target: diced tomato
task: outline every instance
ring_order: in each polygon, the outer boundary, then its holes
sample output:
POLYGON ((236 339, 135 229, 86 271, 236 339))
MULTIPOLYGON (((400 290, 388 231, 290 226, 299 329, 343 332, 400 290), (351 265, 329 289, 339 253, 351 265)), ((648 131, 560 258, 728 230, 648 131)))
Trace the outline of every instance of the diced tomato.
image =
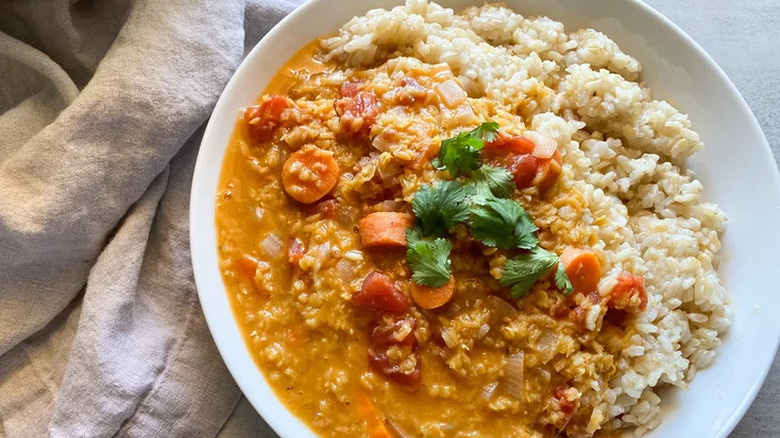
POLYGON ((290 107, 290 103, 286 96, 275 95, 263 101, 260 105, 256 105, 246 108, 243 117, 244 121, 247 125, 249 134, 252 139, 259 142, 266 142, 272 139, 275 129, 281 125, 282 116, 282 112, 286 109, 290 107))
POLYGON ((511 136, 503 134, 499 134, 499 136, 493 141, 485 144, 484 152, 488 154, 498 155, 501 154, 529 154, 534 151, 535 145, 531 140, 518 136, 511 136))
POLYGON ((297 266, 299 262, 305 253, 305 249, 302 241, 296 237, 288 239, 288 260, 290 264, 297 266))
POLYGON ((416 80, 410 77, 404 77, 400 82, 402 86, 394 90, 395 102, 400 105, 411 105, 419 101, 424 100, 427 95, 428 90, 424 87, 416 80))
POLYGON ((382 347, 387 347, 393 345, 412 345, 416 343, 416 339, 413 334, 417 324, 415 319, 410 317, 402 317, 387 323, 384 321, 372 325, 369 331, 369 335, 372 345, 382 347), (408 332, 406 327, 411 328, 408 332))
POLYGON ((364 81, 354 81, 350 82, 343 82, 340 88, 340 93, 342 97, 354 97, 358 92, 364 81))
POLYGON ((353 97, 344 97, 336 101, 334 105, 337 113, 340 117, 340 124, 344 130, 350 132, 366 137, 368 137, 371 127, 376 121, 380 111, 379 101, 376 95, 372 92, 358 91, 353 97))
POLYGON ((514 155, 511 159, 511 163, 508 169, 513 176, 514 181, 519 190, 530 187, 536 175, 538 167, 538 159, 533 155, 529 153, 523 153, 525 154, 514 155))
POLYGON ((415 368, 410 373, 405 373, 401 370, 400 366, 391 362, 385 352, 378 352, 369 350, 369 364, 375 371, 383 375, 390 380, 394 381, 404 386, 411 387, 415 387, 420 383, 421 373, 419 368, 415 368))
POLYGON ((359 305, 372 310, 394 314, 403 314, 408 308, 408 299, 402 292, 395 287, 387 276, 379 272, 375 271, 367 276, 364 281, 361 290, 352 295, 352 301, 359 305))
POLYGON ((419 356, 417 352, 417 343, 414 333, 416 326, 415 320, 411 318, 403 318, 395 321, 384 320, 370 326, 368 334, 368 361, 371 368, 376 372, 395 382, 412 389, 416 388, 420 383, 421 377, 419 356), (388 357, 387 352, 391 346, 404 346, 411 347, 411 354, 416 360, 416 366, 411 370, 404 372, 399 364, 392 362, 388 357))
POLYGON ((335 199, 328 199, 321 201, 314 205, 308 210, 313 214, 319 214, 321 219, 334 219, 338 217, 341 208, 341 204, 335 199))
POLYGON ((558 403, 559 410, 565 414, 567 418, 566 423, 569 420, 579 406, 579 392, 574 388, 560 387, 555 389, 553 394, 558 403))
POLYGON ((645 286, 645 281, 643 277, 634 275, 630 273, 622 273, 617 278, 617 283, 611 291, 607 303, 608 307, 628 311, 644 310, 648 303, 648 298, 645 286))
POLYGON ((562 157, 559 151, 555 150, 550 158, 540 158, 534 155, 537 145, 528 138, 517 136, 511 136, 501 133, 494 141, 486 143, 482 154, 490 164, 504 167, 511 172, 518 188, 523 189, 533 185, 538 187, 540 192, 544 192, 550 189, 554 184, 562 170, 562 157))
POLYGON ((560 152, 556 150, 550 159, 539 159, 539 165, 536 176, 533 181, 532 184, 537 186, 541 194, 552 188, 562 171, 562 158, 560 152))

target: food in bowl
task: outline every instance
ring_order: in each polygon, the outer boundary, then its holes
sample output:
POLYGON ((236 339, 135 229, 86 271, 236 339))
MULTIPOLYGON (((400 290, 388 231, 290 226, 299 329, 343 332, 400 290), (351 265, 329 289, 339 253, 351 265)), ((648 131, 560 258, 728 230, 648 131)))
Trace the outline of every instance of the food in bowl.
POLYGON ((702 201, 703 186, 686 167, 686 160, 703 147, 688 118, 667 102, 655 100, 640 79, 641 65, 603 34, 589 28, 566 34, 562 24, 545 17, 528 19, 498 4, 470 8, 457 14, 434 3, 414 0, 391 10, 374 10, 345 24, 338 34, 307 45, 278 73, 256 105, 243 109, 224 161, 217 203, 218 250, 224 281, 249 348, 280 400, 320 436, 608 436, 629 428, 641 435, 661 422, 659 390, 669 386, 683 387, 713 360, 721 335, 729 327, 728 297, 717 275, 717 254, 727 217, 716 206, 702 201))

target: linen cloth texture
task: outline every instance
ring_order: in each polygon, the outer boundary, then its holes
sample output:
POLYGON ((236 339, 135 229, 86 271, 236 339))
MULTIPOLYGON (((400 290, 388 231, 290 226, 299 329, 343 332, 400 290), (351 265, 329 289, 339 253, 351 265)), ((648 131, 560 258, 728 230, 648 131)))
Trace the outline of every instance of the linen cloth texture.
POLYGON ((300 2, 246 3, 242 0, 199 1, 195 0, 33 0, 0 2, 0 437, 95 437, 128 436, 215 437, 234 410, 241 394, 221 361, 205 324, 192 280, 188 236, 188 202, 192 170, 203 126, 223 88, 248 48, 300 2))
MULTIPOLYGON (((224 86, 246 51, 301 0, 241 1, 155 0, 0 0, 0 437, 222 437, 275 436, 244 399, 222 363, 210 337, 197 300, 190 267, 187 212, 192 169, 204 123, 224 86)), ((699 40, 725 69, 752 105, 777 155, 780 134, 778 65, 780 9, 774 0, 760 0, 738 7, 724 0, 679 2, 672 0, 648 0, 699 40), (755 41, 756 28, 770 36, 755 41)), ((761 393, 733 437, 780 437, 780 375, 777 364, 761 393)))

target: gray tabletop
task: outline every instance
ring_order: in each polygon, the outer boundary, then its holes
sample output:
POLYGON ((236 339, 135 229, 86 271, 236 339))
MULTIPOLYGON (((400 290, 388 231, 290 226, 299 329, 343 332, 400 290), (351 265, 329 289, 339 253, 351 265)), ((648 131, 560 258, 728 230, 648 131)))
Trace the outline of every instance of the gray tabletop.
MULTIPOLYGON (((777 159, 780 155, 780 43, 780 0, 749 0, 745 1, 723 0, 644 0, 677 24, 704 48, 724 70, 743 95, 757 118, 777 159)), ((780 437, 780 356, 776 356, 774 365, 755 401, 731 436, 756 438, 765 437, 780 437)))
MULTIPOLYGON (((696 40, 726 72, 748 102, 763 129, 776 158, 780 157, 780 74, 780 0, 644 0, 649 4, 669 18, 696 40)), ((755 401, 730 437, 769 438, 780 437, 780 356, 776 356, 772 370, 755 401)), ((220 438, 240 437, 252 432, 255 436, 272 437, 276 436, 262 421, 245 399, 241 400, 234 414, 220 434, 220 438)))

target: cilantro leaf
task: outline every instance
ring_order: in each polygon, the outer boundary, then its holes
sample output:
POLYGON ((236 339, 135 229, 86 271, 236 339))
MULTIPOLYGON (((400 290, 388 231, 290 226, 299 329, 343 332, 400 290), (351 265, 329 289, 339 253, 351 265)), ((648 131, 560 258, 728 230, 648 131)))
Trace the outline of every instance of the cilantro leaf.
POLYGON ((484 146, 484 141, 490 142, 496 138, 499 126, 496 122, 485 122, 478 127, 471 131, 459 133, 456 137, 443 140, 440 146, 439 157, 432 161, 432 165, 439 170, 447 170, 453 178, 462 174, 469 175, 481 166, 480 157, 480 151, 484 146))
POLYGON ((502 167, 495 167, 487 165, 482 165, 473 175, 472 180, 474 185, 486 185, 490 193, 500 198, 507 198, 513 193, 515 186, 512 174, 506 169, 502 167))
POLYGON ((473 208, 471 216, 471 235, 486 245, 502 249, 518 248, 525 249, 532 249, 539 243, 536 234, 537 228, 528 214, 519 203, 510 199, 501 199, 489 196, 482 205, 473 208))
POLYGON ((434 239, 422 237, 421 232, 418 228, 407 229, 407 261, 412 272, 412 279, 416 282, 421 285, 432 287, 439 287, 443 286, 450 280, 451 270, 451 262, 449 258, 452 244, 444 238, 436 238, 434 239))
POLYGON ((564 296, 570 295, 573 291, 573 286, 569 277, 566 272, 562 263, 559 259, 557 271, 555 273, 554 280, 557 288, 561 291, 564 296))
MULTIPOLYGON (((505 286, 511 286, 511 293, 514 298, 519 298, 527 294, 533 285, 546 273, 560 262, 556 254, 545 250, 540 247, 536 246, 530 252, 521 254, 507 261, 502 273, 501 284, 505 286)), ((556 273, 556 285, 558 285, 559 276, 558 273, 562 272, 565 277, 565 270, 560 267, 556 273)), ((562 275, 560 280, 563 281, 562 275)), ((567 275, 565 280, 568 281, 567 275)))
POLYGON ((486 142, 490 142, 494 141, 497 137, 499 130, 499 124, 496 122, 483 122, 480 126, 476 128, 472 131, 476 137, 486 142))
POLYGON ((467 193, 462 184, 456 181, 444 181, 437 184, 435 189, 426 184, 416 193, 412 201, 412 209, 416 217, 423 236, 431 236, 440 237, 446 235, 448 230, 467 219, 469 214, 469 206, 466 200, 467 193))

